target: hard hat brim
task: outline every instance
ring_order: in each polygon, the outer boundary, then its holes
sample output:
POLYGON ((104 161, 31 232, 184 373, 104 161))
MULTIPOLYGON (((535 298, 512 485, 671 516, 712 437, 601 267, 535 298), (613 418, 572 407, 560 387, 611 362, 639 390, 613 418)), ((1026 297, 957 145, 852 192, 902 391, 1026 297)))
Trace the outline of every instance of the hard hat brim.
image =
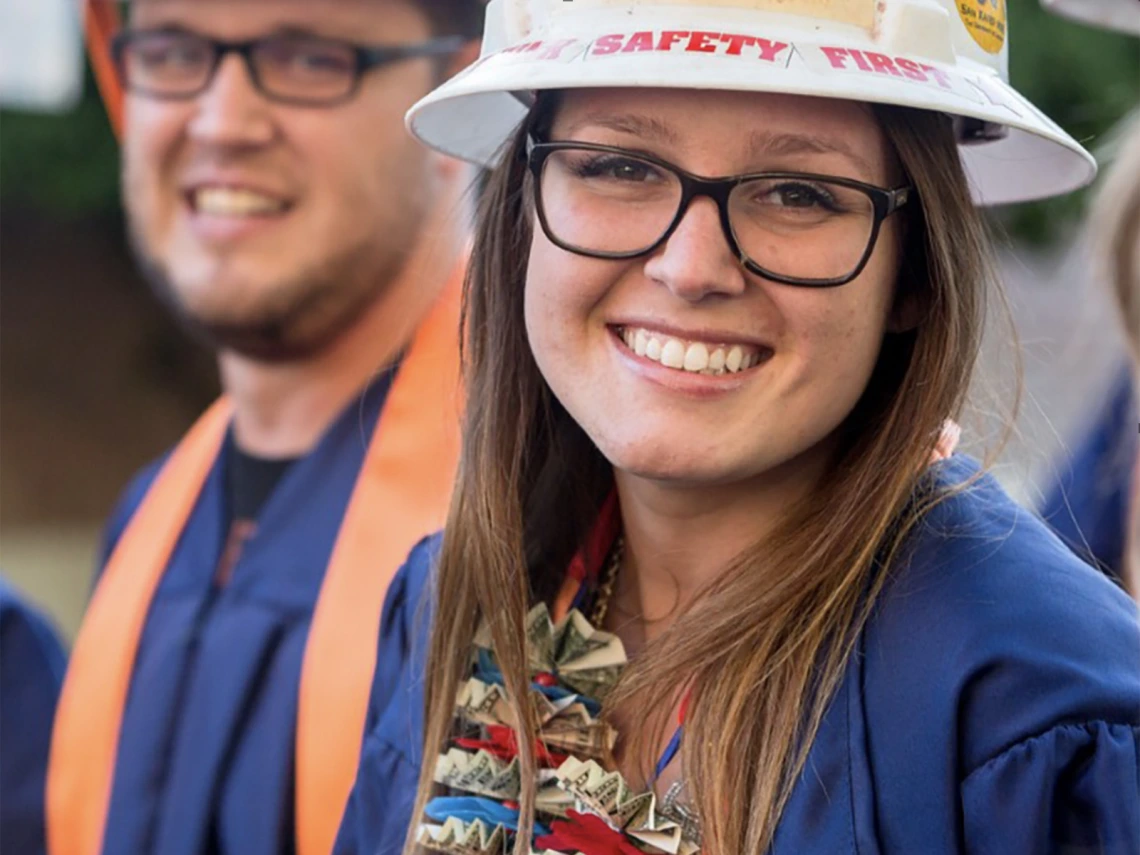
POLYGON ((1006 129, 985 139, 964 138, 959 148, 975 201, 986 206, 1026 201, 1067 193, 1090 183, 1097 173, 1094 157, 989 68, 959 60, 955 66, 902 56, 884 56, 870 40, 822 44, 805 38, 804 29, 768 30, 763 37, 768 47, 732 54, 686 50, 613 51, 618 38, 612 28, 532 47, 524 43, 484 57, 420 101, 407 113, 409 131, 425 144, 450 155, 485 166, 492 165, 511 132, 525 116, 537 91, 584 88, 683 88, 781 93, 897 105, 930 110, 1006 129))

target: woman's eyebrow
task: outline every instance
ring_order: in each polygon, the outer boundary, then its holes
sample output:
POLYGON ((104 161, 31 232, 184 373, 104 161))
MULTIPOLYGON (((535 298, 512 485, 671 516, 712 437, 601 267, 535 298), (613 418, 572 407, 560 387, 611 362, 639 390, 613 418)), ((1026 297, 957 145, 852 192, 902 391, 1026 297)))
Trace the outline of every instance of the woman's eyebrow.
POLYGON ((666 123, 652 117, 633 114, 623 114, 593 113, 584 116, 569 125, 566 129, 566 134, 572 134, 586 127, 596 127, 643 138, 647 140, 676 145, 680 141, 677 133, 666 123))
MULTIPOLYGON (((748 136, 748 148, 755 155, 770 156, 813 154, 838 154, 846 158, 866 176, 873 176, 878 173, 867 160, 841 139, 816 135, 766 130, 755 130, 748 136)), ((637 114, 616 114, 599 112, 584 115, 565 128, 566 135, 570 136, 586 127, 603 129, 638 137, 645 140, 677 146, 681 144, 680 136, 671 125, 653 117, 637 114)))
POLYGON ((845 157, 866 174, 871 175, 877 174, 869 162, 841 139, 829 138, 803 134, 775 132, 766 130, 757 130, 750 135, 750 148, 754 153, 768 155, 837 154, 845 157))

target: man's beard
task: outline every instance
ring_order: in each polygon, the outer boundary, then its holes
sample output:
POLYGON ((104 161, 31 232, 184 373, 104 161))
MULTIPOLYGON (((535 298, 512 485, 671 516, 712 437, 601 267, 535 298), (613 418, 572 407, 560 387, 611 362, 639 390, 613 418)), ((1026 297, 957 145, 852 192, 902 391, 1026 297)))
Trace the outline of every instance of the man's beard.
POLYGON ((225 316, 193 310, 182 298, 167 267, 152 254, 134 228, 130 232, 132 253, 153 293, 193 337, 215 351, 231 351, 260 362, 286 362, 306 359, 326 349, 354 324, 404 267, 410 250, 392 250, 386 259, 376 259, 374 247, 360 246, 351 248, 315 267, 274 283, 260 303, 240 316, 225 316), (371 275, 364 274, 371 267, 371 275))

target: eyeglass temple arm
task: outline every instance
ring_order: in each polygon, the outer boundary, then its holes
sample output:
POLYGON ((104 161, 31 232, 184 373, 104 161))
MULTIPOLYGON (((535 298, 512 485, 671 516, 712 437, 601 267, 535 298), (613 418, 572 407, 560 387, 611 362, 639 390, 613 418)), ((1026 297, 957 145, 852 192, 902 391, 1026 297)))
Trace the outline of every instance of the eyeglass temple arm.
POLYGON ((117 138, 121 138, 124 115, 124 97, 122 88, 111 52, 111 39, 121 26, 121 15, 114 0, 88 0, 84 12, 84 31, 89 60, 113 130, 117 138))
POLYGON ((421 43, 410 45, 398 45, 364 49, 363 55, 371 63, 381 63, 394 59, 436 56, 452 54, 463 48, 467 40, 461 36, 456 35, 436 38, 421 43))

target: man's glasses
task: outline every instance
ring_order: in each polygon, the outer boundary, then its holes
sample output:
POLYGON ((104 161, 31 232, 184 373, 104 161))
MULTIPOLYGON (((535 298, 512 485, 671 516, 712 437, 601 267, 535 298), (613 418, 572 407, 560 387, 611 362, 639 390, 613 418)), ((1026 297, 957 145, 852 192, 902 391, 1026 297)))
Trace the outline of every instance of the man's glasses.
POLYGON ((614 259, 632 258, 648 254, 663 244, 678 227, 694 198, 705 196, 717 203, 724 235, 731 250, 749 271, 773 281, 797 286, 826 287, 842 285, 857 277, 871 257, 883 220, 907 203, 913 188, 886 189, 847 178, 790 172, 755 173, 716 179, 701 178, 663 160, 616 147, 574 142, 532 142, 528 150, 528 165, 533 174, 537 216, 545 234, 556 246, 583 256, 614 259))
POLYGON ((351 98, 358 90, 362 76, 372 69, 405 59, 451 55, 462 47, 465 39, 458 36, 437 38, 413 44, 372 47, 305 34, 278 34, 246 41, 222 41, 180 29, 159 30, 126 30, 115 36, 111 48, 123 85, 129 91, 161 99, 190 99, 207 90, 224 57, 231 52, 240 55, 256 88, 270 100, 295 105, 320 107, 337 105, 351 98))

